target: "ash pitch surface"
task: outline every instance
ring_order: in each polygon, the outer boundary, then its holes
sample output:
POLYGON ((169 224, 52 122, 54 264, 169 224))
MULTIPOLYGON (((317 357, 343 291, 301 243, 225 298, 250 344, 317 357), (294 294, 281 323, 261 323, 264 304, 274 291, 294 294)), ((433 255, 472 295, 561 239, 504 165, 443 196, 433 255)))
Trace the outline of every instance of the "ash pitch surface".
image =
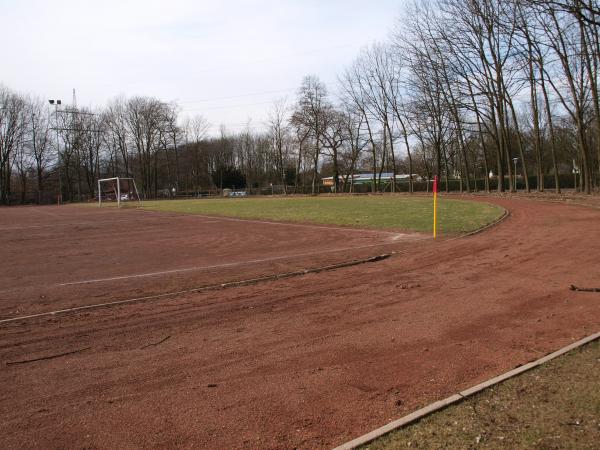
POLYGON ((4 209, 0 218, 0 254, 6 268, 0 276, 0 314, 2 318, 123 297, 252 276, 376 253, 383 248, 399 252, 391 259, 374 264, 219 291, 186 294, 176 298, 0 325, 0 433, 7 448, 51 447, 312 448, 333 447, 424 405, 533 359, 600 329, 600 298, 594 294, 568 291, 569 284, 588 286, 600 280, 600 211, 578 206, 496 198, 487 200, 509 209, 511 217, 486 232, 459 240, 431 242, 416 235, 394 240, 391 233, 348 231, 333 227, 298 227, 134 211, 40 208, 4 209), (214 265, 215 259, 229 266, 71 285, 75 281, 214 265), (86 348, 79 353, 15 366, 5 364, 86 348))

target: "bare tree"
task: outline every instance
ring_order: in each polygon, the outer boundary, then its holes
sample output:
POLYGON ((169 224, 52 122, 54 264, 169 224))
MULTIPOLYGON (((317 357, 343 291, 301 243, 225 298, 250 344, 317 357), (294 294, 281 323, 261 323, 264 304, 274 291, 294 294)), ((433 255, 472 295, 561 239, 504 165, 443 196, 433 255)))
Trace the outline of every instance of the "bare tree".
POLYGON ((118 97, 110 102, 105 112, 105 122, 107 130, 105 134, 106 144, 114 151, 115 165, 115 174, 127 177, 132 176, 132 170, 130 161, 129 136, 129 131, 127 119, 127 102, 123 97, 118 97))
POLYGON ((157 99, 144 97, 133 97, 127 101, 125 116, 129 135, 135 149, 141 177, 141 189, 146 199, 153 192, 154 196, 157 196, 158 186, 158 151, 160 147, 159 141, 161 130, 162 121, 164 117, 164 104, 157 99))
POLYGON ((323 125, 321 139, 321 143, 324 149, 328 151, 333 163, 333 188, 335 193, 340 192, 339 185, 340 175, 339 156, 342 146, 348 138, 346 132, 346 116, 342 113, 330 106, 324 111, 323 118, 323 125))
POLYGON ((308 76, 303 79, 298 95, 296 110, 293 116, 296 121, 311 130, 314 140, 314 146, 312 150, 313 171, 311 187, 313 195, 318 193, 316 184, 319 170, 319 161, 321 153, 321 143, 324 130, 323 121, 324 112, 328 104, 326 86, 315 76, 308 76))
POLYGON ((346 174, 344 178, 344 186, 348 188, 349 192, 354 192, 354 177, 357 163, 360 159, 363 153, 364 148, 369 144, 369 140, 365 134, 364 129, 364 124, 365 120, 363 114, 352 107, 346 107, 346 111, 343 114, 343 126, 346 137, 345 146, 347 150, 343 156, 345 162, 346 174))
POLYGON ((52 151, 51 141, 50 118, 45 102, 40 99, 32 99, 29 104, 31 119, 28 133, 30 138, 28 143, 33 161, 36 180, 37 196, 38 203, 42 203, 42 193, 44 189, 44 181, 47 176, 47 170, 54 158, 52 151))
POLYGON ((567 86, 566 92, 563 92, 562 85, 557 78, 553 78, 547 70, 545 74, 548 81, 575 125, 577 133, 577 140, 580 152, 580 158, 582 169, 582 188, 587 193, 591 193, 592 170, 587 137, 586 108, 590 96, 589 83, 585 76, 586 72, 585 63, 581 58, 581 45, 585 38, 582 33, 582 29, 571 17, 562 15, 551 7, 545 10, 545 15, 541 18, 540 25, 543 29, 545 34, 545 42, 560 62, 561 75, 567 86))
POLYGON ((377 166, 378 168, 377 145, 375 138, 375 124, 376 120, 372 118, 367 106, 368 98, 362 72, 363 63, 360 55, 350 67, 345 70, 341 78, 340 83, 342 86, 342 102, 346 104, 349 109, 354 110, 359 114, 366 129, 370 148, 371 158, 372 178, 371 189, 375 193, 378 189, 377 166))
POLYGON ((192 182, 196 195, 198 195, 203 181, 208 178, 209 172, 207 155, 203 151, 203 142, 207 135, 210 126, 207 120, 202 115, 197 115, 187 121, 183 127, 186 144, 186 147, 191 150, 192 158, 191 170, 192 182))
POLYGON ((287 195, 287 191, 285 171, 287 158, 284 151, 288 131, 286 126, 287 120, 287 107, 285 99, 280 99, 274 103, 268 117, 269 134, 276 157, 276 170, 280 181, 283 187, 284 194, 287 195))
POLYGON ((11 188, 11 175, 13 167, 15 154, 19 147, 23 145, 23 140, 27 125, 26 110, 26 103, 24 97, 0 85, 0 204, 8 204, 10 200, 11 188))
MULTIPOLYGON (((302 167, 302 163, 305 158, 305 152, 309 144, 308 143, 311 131, 309 127, 305 125, 301 112, 295 111, 290 118, 290 126, 292 127, 294 135, 294 140, 297 151, 295 169, 295 181, 294 192, 297 192, 300 184, 300 176, 302 167)), ((304 193, 304 177, 302 177, 302 187, 304 193)))

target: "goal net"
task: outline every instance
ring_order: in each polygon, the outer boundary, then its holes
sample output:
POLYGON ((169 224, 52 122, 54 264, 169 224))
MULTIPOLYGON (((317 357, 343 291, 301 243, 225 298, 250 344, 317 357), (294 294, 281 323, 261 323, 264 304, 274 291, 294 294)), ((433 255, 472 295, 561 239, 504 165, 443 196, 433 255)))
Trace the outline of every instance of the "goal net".
POLYGON ((98 179, 98 205, 102 207, 102 204, 107 202, 116 203, 119 208, 123 203, 136 202, 141 205, 141 201, 134 179, 132 178, 126 178, 114 177, 116 178, 98 179))

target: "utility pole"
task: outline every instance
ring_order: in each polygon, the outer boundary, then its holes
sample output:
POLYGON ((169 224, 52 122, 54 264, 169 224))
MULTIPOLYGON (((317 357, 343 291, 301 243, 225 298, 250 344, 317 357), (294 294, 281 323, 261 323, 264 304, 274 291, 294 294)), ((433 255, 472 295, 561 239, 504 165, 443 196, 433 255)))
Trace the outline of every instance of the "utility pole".
MULTIPOLYGON (((101 133, 101 130, 97 129, 82 128, 78 119, 81 116, 95 116, 95 113, 84 111, 79 111, 76 106, 76 96, 75 89, 73 89, 73 104, 71 108, 66 107, 61 110, 57 107, 62 104, 62 100, 49 100, 50 105, 54 105, 55 109, 55 125, 57 145, 58 159, 59 165, 58 169, 59 177, 59 191, 60 191, 58 203, 61 204, 63 199, 62 194, 62 171, 61 158, 59 146, 59 131, 70 133, 71 132, 88 132, 101 133), (59 127, 58 113, 60 113, 71 118, 63 128, 59 127)), ((79 198, 81 194, 79 191, 79 198)))
POLYGON ((516 193, 517 189, 517 166, 518 158, 516 157, 513 158, 514 166, 514 190, 516 193))
MULTIPOLYGON (((35 119, 36 115, 33 111, 32 114, 32 148, 37 162, 38 155, 37 157, 36 138, 36 128, 35 119)), ((36 179, 37 184, 38 196, 38 204, 41 204, 41 192, 39 180, 39 164, 38 166, 38 170, 36 174, 37 180, 36 179)))

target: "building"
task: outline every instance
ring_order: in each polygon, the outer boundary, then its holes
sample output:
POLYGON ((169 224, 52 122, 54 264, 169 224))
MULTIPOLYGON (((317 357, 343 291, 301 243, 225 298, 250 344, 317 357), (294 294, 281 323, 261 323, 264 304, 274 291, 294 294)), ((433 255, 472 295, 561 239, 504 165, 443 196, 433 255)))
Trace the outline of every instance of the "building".
MULTIPOLYGON (((354 185, 358 185, 371 184, 373 180, 373 173, 361 173, 357 174, 354 174, 353 178, 348 180, 348 182, 354 185)), ((384 172, 380 175, 378 171, 376 175, 378 181, 385 185, 390 184, 393 177, 393 172, 384 172)), ((333 187, 334 184, 333 177, 326 177, 322 179, 323 186, 328 187, 333 187)), ((408 182, 410 176, 407 174, 396 174, 396 182, 408 182)), ((339 175, 339 183, 343 186, 346 176, 339 175)), ((417 175, 413 174, 412 179, 415 181, 421 181, 421 177, 417 175)))

